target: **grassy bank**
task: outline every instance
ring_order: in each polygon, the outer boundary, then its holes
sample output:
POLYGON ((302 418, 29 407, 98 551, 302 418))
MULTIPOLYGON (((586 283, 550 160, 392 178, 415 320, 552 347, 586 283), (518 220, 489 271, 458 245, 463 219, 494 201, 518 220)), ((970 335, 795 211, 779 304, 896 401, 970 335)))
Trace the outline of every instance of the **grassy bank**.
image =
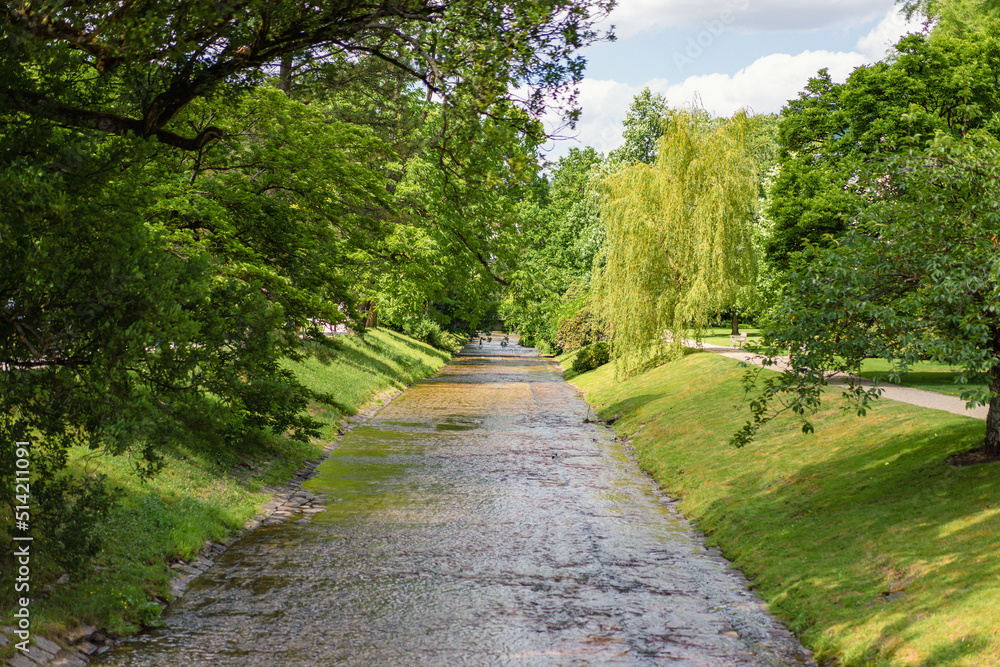
MULTIPOLYGON (((284 484, 294 472, 322 455, 324 442, 336 439, 339 419, 354 412, 386 389, 402 387, 437 370, 450 355, 391 331, 369 331, 364 341, 351 335, 337 338, 335 355, 289 365, 302 382, 312 389, 330 394, 335 407, 313 406, 312 413, 324 423, 322 440, 306 444, 261 434, 230 449, 204 448, 181 442, 163 444, 164 469, 152 479, 142 482, 134 473, 128 457, 110 457, 86 450, 72 451, 71 466, 84 474, 104 473, 123 497, 108 519, 93 529, 102 536, 104 547, 91 572, 38 596, 37 590, 58 578, 61 573, 40 553, 33 555, 32 584, 35 589, 31 610, 35 633, 52 634, 82 621, 121 634, 137 631, 144 623, 154 622, 161 608, 155 599, 168 600, 169 564, 196 555, 207 540, 221 540, 239 531, 270 497, 266 487, 284 484)), ((0 587, 0 609, 13 609, 13 583, 5 580, 0 587)))
POLYGON ((604 418, 621 415, 614 428, 631 437, 641 463, 671 495, 682 499, 681 508, 722 552, 747 574, 760 595, 824 662, 848 665, 1000 665, 1000 505, 1000 464, 960 468, 946 465, 946 456, 981 443, 984 422, 888 401, 880 402, 864 419, 842 411, 834 399, 815 421, 817 433, 805 436, 793 419, 782 419, 765 429, 754 444, 737 451, 726 440, 745 419, 740 369, 735 361, 699 352, 617 384, 611 364, 573 379, 604 418))

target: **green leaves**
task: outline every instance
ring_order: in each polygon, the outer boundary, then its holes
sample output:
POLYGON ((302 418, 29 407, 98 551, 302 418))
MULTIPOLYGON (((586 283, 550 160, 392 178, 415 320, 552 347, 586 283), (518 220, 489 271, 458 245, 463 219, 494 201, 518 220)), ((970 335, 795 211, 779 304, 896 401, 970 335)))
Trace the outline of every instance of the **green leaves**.
POLYGON ((626 372, 639 366, 650 352, 659 351, 665 331, 673 331, 673 349, 679 350, 684 328, 705 326, 709 317, 732 305, 744 290, 755 283, 757 268, 752 226, 755 219, 760 170, 754 158, 752 126, 759 121, 740 113, 725 123, 710 122, 706 115, 677 112, 666 129, 655 165, 636 164, 617 171, 605 180, 607 191, 602 216, 607 229, 607 263, 600 276, 599 289, 602 309, 611 327, 616 355, 626 372))
MULTIPOLYGON (((779 356, 791 350, 790 370, 770 383, 751 407, 751 419, 733 442, 743 444, 759 426, 788 407, 799 414, 818 405, 818 388, 828 383, 830 374, 854 375, 863 359, 870 357, 890 360, 893 374, 903 373, 918 360, 932 360, 962 367, 957 379, 963 386, 988 380, 988 392, 971 388, 962 395, 972 405, 990 403, 999 394, 996 379, 1000 365, 1000 319, 993 304, 1000 295, 1000 256, 992 240, 1000 233, 1000 201, 995 194, 1000 183, 1000 144, 988 134, 979 131, 960 140, 940 132, 925 155, 889 159, 872 163, 859 181, 892 183, 860 213, 856 223, 829 248, 812 248, 790 272, 783 301, 771 314, 763 352, 779 356), (772 404, 781 397, 791 400, 778 408, 772 404)), ((849 383, 843 395, 861 416, 879 391, 849 383)))

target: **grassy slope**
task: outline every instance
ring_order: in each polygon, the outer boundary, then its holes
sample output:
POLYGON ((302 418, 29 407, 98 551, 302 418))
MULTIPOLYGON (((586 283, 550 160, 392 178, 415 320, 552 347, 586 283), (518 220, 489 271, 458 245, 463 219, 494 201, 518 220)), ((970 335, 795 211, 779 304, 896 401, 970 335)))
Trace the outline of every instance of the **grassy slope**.
MULTIPOLYGON (((141 483, 133 473, 128 458, 112 458, 88 451, 73 452, 74 464, 79 470, 106 474, 123 492, 123 500, 107 521, 94 529, 102 534, 105 547, 94 571, 87 577, 56 588, 48 599, 35 599, 31 608, 37 631, 49 632, 82 621, 123 633, 135 631, 143 618, 155 616, 156 608, 141 609, 150 596, 167 597, 170 561, 195 556, 207 539, 219 540, 239 530, 270 497, 263 487, 283 484, 291 473, 322 454, 324 442, 296 443, 280 438, 262 436, 235 449, 226 451, 173 443, 163 448, 166 466, 155 478, 141 483)), ((350 335, 337 339, 338 353, 326 364, 314 359, 290 366, 307 387, 332 394, 338 408, 314 408, 314 414, 324 422, 323 440, 334 440, 341 416, 353 413, 380 392, 393 387, 400 388, 439 369, 449 355, 397 333, 381 330, 368 333, 364 342, 350 335)), ((33 582, 36 587, 59 576, 41 553, 33 562, 33 582)), ((10 582, 0 582, 0 608, 12 609, 10 582)))
POLYGON ((823 660, 850 665, 1000 665, 1000 514, 1000 464, 954 469, 943 462, 949 454, 981 443, 983 422, 885 400, 863 419, 840 410, 835 399, 816 421, 816 434, 804 436, 794 419, 782 419, 766 428, 752 445, 738 451, 725 441, 747 416, 738 410, 742 400, 741 371, 734 361, 701 352, 617 384, 610 364, 573 380, 604 417, 622 415, 615 428, 632 437, 641 463, 673 496, 683 498, 681 508, 748 577, 774 610, 823 660), (899 589, 904 595, 888 601, 886 593, 899 589))

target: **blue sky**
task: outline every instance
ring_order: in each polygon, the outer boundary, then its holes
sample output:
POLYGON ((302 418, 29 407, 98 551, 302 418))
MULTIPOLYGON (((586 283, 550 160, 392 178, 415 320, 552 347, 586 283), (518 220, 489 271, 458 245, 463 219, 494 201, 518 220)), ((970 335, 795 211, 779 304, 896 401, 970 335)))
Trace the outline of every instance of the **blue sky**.
MULTIPOLYGON (((855 67, 882 59, 888 47, 904 33, 921 29, 919 24, 906 23, 892 0, 621 0, 606 25, 614 24, 618 41, 594 45, 582 52, 588 62, 585 79, 580 84, 581 121, 572 133, 577 139, 552 142, 547 146, 549 159, 556 159, 572 148, 590 145, 605 153, 619 145, 624 116, 632 97, 646 87, 665 95, 670 106, 689 106, 697 98, 707 110, 717 115, 730 115, 744 106, 758 113, 777 113, 788 99, 794 98, 820 67, 828 67, 836 80, 844 80, 855 67)), ((554 119, 548 119, 549 128, 554 127, 554 119)))

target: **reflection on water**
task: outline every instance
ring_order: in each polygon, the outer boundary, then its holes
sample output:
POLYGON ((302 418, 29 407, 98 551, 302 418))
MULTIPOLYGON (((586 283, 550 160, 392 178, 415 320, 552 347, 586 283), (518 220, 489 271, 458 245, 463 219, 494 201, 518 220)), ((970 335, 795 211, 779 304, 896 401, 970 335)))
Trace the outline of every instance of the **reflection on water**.
POLYGON ((572 387, 561 380, 553 364, 521 348, 502 348, 495 343, 472 348, 435 377, 409 388, 367 425, 352 432, 306 486, 331 497, 326 510, 309 521, 257 529, 234 544, 164 615, 165 627, 114 649, 94 663, 120 666, 221 665, 642 665, 678 661, 690 665, 804 664, 793 642, 761 612, 760 604, 718 558, 709 555, 603 426, 582 423, 589 410, 572 387))

